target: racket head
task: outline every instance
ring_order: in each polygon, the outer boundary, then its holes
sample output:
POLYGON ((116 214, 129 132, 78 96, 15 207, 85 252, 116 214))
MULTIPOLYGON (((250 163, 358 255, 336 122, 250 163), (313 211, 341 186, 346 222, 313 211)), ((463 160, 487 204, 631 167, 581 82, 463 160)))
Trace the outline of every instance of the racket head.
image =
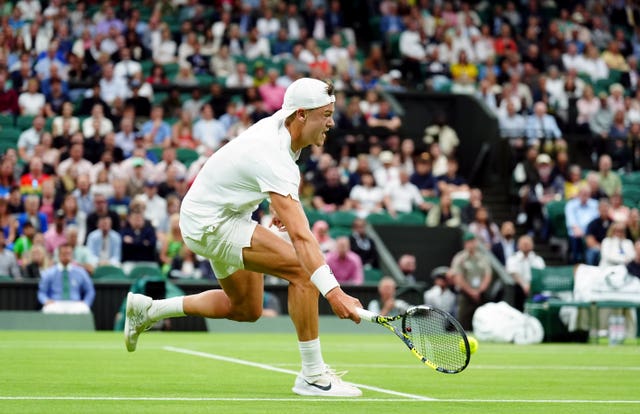
POLYGON ((465 331, 457 320, 450 314, 442 310, 428 306, 416 306, 407 310, 402 319, 402 332, 413 345, 412 352, 427 365, 442 373, 458 373, 462 371, 468 366, 470 359, 470 346, 465 331))

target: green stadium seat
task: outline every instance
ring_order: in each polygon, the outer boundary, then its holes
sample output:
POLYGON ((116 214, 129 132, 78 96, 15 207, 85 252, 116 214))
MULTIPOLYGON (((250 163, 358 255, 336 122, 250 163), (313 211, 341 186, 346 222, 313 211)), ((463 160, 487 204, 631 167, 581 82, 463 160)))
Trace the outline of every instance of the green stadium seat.
POLYGON ((130 279, 139 279, 143 277, 158 277, 162 279, 163 275, 160 267, 156 265, 157 266, 150 265, 144 264, 146 265, 137 265, 132 268, 127 276, 130 279))
POLYGON ((199 158, 198 152, 192 149, 188 148, 178 148, 176 151, 176 155, 177 159, 188 167, 195 161, 199 158))
POLYGON ((374 268, 365 268, 364 271, 365 283, 373 284, 377 284, 383 276, 383 274, 382 270, 374 268))
POLYGON ((22 132, 22 130, 12 127, 4 127, 0 128, 0 141, 3 142, 9 142, 14 144, 15 145, 18 141, 19 137, 22 132))
POLYGON ((415 211, 410 213, 402 213, 398 215, 396 219, 398 224, 407 225, 425 225, 426 216, 423 212, 419 211, 415 211))
POLYGON ((633 186, 625 186, 622 190, 622 195, 624 203, 629 203, 636 206, 640 203, 640 188, 633 186))
POLYGON ((15 143, 10 141, 7 141, 0 139, 0 155, 5 154, 5 153, 7 150, 8 149, 17 149, 17 147, 15 143))
POLYGON ((10 276, 8 275, 4 275, 0 274, 0 282, 3 281, 11 281, 15 280, 10 276))
POLYGON ((635 171, 637 172, 631 172, 623 174, 620 176, 623 187, 628 186, 639 186, 640 184, 640 171, 635 171))
POLYGON ((195 76, 198 82, 199 87, 200 86, 207 86, 207 87, 214 83, 215 79, 215 77, 209 74, 197 74, 195 76))
POLYGON ((93 280, 123 280, 127 279, 127 276, 121 268, 116 266, 106 265, 97 266, 92 276, 93 280))
POLYGON ((318 221, 323 220, 327 222, 328 223, 330 223, 330 217, 327 213, 314 209, 305 209, 305 213, 309 222, 310 226, 313 226, 314 223, 318 221))
POLYGON ((372 213, 367 216, 366 221, 373 225, 381 225, 396 224, 396 220, 392 216, 385 212, 379 213, 372 213))
POLYGON ((343 227, 331 227, 329 230, 329 235, 333 238, 335 239, 339 237, 349 237, 353 231, 349 228, 343 227))
POLYGON ((565 201, 554 201, 546 204, 547 215, 549 219, 550 225, 551 235, 558 238, 562 239, 566 239, 568 235, 566 224, 565 214, 564 210, 566 203, 565 201))
POLYGON ((15 119, 13 115, 0 114, 0 127, 4 128, 9 127, 14 127, 15 123, 15 119))
POLYGON ((330 225, 335 227, 339 227, 350 228, 357 217, 356 214, 350 211, 338 211, 330 214, 330 225))
POLYGON ((16 127, 21 130, 23 131, 32 127, 33 121, 35 117, 36 116, 26 115, 22 115, 17 117, 16 122, 16 127))
POLYGON ((163 66, 165 73, 168 78, 172 78, 178 73, 179 69, 179 64, 177 63, 170 63, 163 65, 163 66))

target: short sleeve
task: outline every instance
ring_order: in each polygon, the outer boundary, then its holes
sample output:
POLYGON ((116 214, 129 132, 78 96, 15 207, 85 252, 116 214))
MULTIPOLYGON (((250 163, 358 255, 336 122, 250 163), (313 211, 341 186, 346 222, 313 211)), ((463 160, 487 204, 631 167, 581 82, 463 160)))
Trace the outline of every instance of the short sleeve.
POLYGON ((276 159, 270 163, 262 163, 257 169, 256 179, 261 192, 266 193, 274 192, 283 196, 291 196, 294 200, 299 201, 299 194, 300 174, 297 165, 291 160, 287 160, 283 157, 276 157, 276 159))

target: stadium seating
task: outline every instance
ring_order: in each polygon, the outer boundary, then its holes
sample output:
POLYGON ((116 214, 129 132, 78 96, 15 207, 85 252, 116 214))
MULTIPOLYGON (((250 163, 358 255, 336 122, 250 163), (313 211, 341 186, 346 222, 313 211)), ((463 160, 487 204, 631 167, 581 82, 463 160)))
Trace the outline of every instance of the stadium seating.
POLYGON ((365 283, 372 284, 377 284, 379 281, 383 276, 383 274, 382 270, 374 268, 364 268, 365 283))
POLYGON ((176 151, 176 158, 181 162, 188 168, 191 164, 199 158, 199 154, 194 150, 187 148, 178 148, 176 151))
POLYGON ((136 265, 129 271, 128 276, 129 279, 139 279, 143 277, 158 277, 162 278, 163 276, 161 269, 158 265, 154 266, 150 264, 146 264, 142 265, 136 265))
POLYGON ((120 267, 108 265, 97 266, 91 278, 95 280, 123 280, 127 279, 127 275, 125 273, 120 267))

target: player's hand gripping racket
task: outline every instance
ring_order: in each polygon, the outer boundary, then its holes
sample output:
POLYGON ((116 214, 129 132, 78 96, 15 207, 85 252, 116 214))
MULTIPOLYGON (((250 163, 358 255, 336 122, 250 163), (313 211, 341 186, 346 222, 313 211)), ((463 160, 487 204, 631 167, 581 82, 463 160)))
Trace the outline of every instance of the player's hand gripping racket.
POLYGON ((427 306, 416 306, 408 309, 405 314, 391 317, 382 316, 364 309, 358 308, 360 318, 383 326, 393 332, 404 342, 414 355, 426 365, 439 372, 452 374, 460 372, 466 368, 470 359, 470 349, 468 340, 464 330, 456 319, 445 311, 427 306))

